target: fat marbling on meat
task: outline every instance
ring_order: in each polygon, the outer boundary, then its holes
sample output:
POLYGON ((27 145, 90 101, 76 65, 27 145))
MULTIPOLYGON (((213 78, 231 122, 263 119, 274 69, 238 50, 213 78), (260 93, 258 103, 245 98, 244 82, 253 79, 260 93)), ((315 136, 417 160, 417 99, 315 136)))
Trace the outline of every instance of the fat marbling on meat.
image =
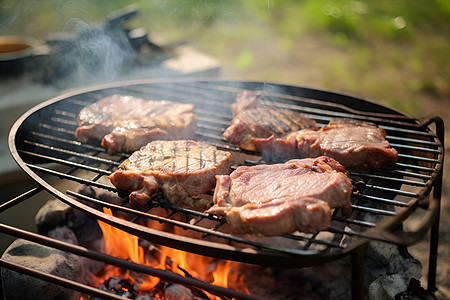
POLYGON ((332 208, 343 207, 347 214, 350 209, 350 198, 352 190, 351 180, 346 176, 344 167, 332 158, 323 156, 316 158, 294 159, 281 164, 248 166, 240 166, 229 175, 218 175, 213 201, 214 205, 207 212, 225 215, 235 234, 254 234, 266 236, 273 236, 291 233, 297 230, 308 233, 314 233, 326 229, 330 221, 332 208))
POLYGON ((282 138, 260 139, 253 139, 256 150, 262 153, 266 158, 276 160, 288 157, 317 157, 323 155, 333 158, 340 162, 346 168, 350 168, 363 170, 372 169, 378 170, 384 166, 395 163, 398 157, 398 153, 396 149, 390 147, 390 143, 386 139, 386 132, 373 123, 348 119, 338 119, 331 121, 325 126, 316 131, 305 129, 294 132, 282 138), (283 149, 290 149, 288 152, 283 149))
POLYGON ((194 104, 187 104, 177 103, 165 100, 145 100, 138 97, 115 94, 104 98, 82 109, 78 116, 78 122, 79 126, 76 130, 75 138, 81 142, 86 142, 90 139, 94 139, 101 140, 101 144, 108 152, 111 155, 117 152, 125 152, 130 153, 137 150, 151 141, 158 140, 192 139, 195 135, 196 121, 196 117, 193 112, 194 104))
POLYGON ((206 143, 189 140, 176 140, 172 141, 153 141, 134 153, 119 166, 117 171, 108 176, 114 186, 122 190, 130 191, 130 203, 136 207, 144 207, 154 194, 161 190, 165 198, 175 205, 184 206, 201 210, 209 208, 211 201, 197 196, 214 189, 216 181, 215 176, 221 174, 227 174, 231 173, 230 153, 219 150, 215 147, 206 143))

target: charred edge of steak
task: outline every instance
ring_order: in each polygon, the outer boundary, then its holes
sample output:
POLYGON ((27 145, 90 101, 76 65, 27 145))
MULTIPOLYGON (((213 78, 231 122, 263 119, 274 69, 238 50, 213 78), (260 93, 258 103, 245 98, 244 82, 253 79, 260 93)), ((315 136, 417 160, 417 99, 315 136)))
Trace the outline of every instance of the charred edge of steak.
POLYGON ((154 183, 156 183, 166 199, 174 205, 185 206, 196 209, 204 210, 210 207, 211 199, 198 196, 211 191, 215 185, 215 176, 219 174, 229 174, 231 170, 230 153, 216 149, 215 147, 204 143, 188 140, 176 140, 172 141, 155 141, 148 144, 140 150, 135 152, 119 166, 119 170, 108 177, 117 188, 131 191, 130 203, 135 200, 145 205, 148 198, 142 194, 150 195, 155 192, 154 183))
POLYGON ((142 208, 146 207, 148 203, 152 196, 156 194, 159 190, 160 186, 158 182, 154 176, 150 175, 147 176, 135 171, 127 170, 123 170, 119 169, 113 173, 108 177, 113 185, 120 190, 125 190, 131 192, 129 196, 129 200, 130 204, 134 207, 142 208))

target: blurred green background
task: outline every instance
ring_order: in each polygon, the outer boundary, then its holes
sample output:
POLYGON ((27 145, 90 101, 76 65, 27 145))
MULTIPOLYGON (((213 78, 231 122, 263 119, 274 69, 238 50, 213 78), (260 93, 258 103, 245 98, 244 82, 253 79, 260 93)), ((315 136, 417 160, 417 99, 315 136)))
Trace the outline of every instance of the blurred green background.
POLYGON ((227 0, 220 1, 194 0, 86 1, 65 1, 61 0, 27 1, 1 0, 0 33, 20 33, 44 38, 48 33, 76 31, 81 21, 90 24, 100 23, 106 15, 133 3, 138 5, 141 12, 126 25, 133 27, 144 27, 154 36, 164 37, 168 41, 186 40, 196 48, 218 59, 223 65, 223 76, 232 79, 247 79, 279 82, 347 92, 378 101, 413 115, 421 115, 430 100, 435 107, 448 102, 450 69, 449 54, 450 0, 411 1, 373 0, 362 1, 346 0, 283 0, 249 0, 245 1, 227 0))

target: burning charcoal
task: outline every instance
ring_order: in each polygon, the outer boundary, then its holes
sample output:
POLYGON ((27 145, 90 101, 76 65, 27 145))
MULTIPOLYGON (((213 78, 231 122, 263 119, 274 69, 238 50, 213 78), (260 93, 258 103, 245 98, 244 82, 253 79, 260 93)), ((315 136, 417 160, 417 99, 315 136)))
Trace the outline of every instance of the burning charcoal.
POLYGON ((136 287, 125 280, 117 276, 111 276, 98 288, 103 290, 108 291, 116 295, 119 295, 124 296, 130 298, 135 296, 137 290, 136 287))
MULTIPOLYGON (((78 256, 65 252, 21 239, 16 239, 8 248, 2 256, 3 260, 27 267, 35 270, 65 278, 74 281, 79 281, 82 275, 82 265, 78 256)), ((5 299, 12 300, 33 299, 37 300, 58 299, 79 299, 78 292, 35 278, 15 272, 5 268, 1 268, 2 282, 5 299)))
POLYGON ((406 291, 395 296, 395 300, 411 300, 415 299, 428 300, 435 300, 437 299, 435 295, 431 292, 426 290, 421 286, 420 281, 413 278, 412 278, 409 283, 408 287, 406 291))

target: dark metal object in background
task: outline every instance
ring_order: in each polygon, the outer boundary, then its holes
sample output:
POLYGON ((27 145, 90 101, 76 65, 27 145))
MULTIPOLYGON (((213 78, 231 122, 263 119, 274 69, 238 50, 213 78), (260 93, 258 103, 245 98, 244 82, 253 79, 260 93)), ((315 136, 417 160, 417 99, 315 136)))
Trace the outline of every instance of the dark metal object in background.
MULTIPOLYGON (((158 244, 202 255, 254 264, 291 268, 300 268, 328 262, 350 254, 353 258, 353 290, 355 299, 362 291, 362 252, 368 241, 377 240, 404 245, 410 245, 420 240, 431 227, 432 231, 430 249, 429 290, 435 290, 437 238, 444 154, 443 147, 443 120, 438 117, 422 122, 389 108, 361 99, 341 94, 307 88, 269 83, 214 80, 175 79, 169 80, 146 80, 100 86, 68 93, 43 103, 24 114, 11 129, 9 143, 12 155, 22 169, 38 183, 39 188, 0 206, 0 213, 20 202, 29 200, 33 194, 45 190, 68 204, 120 229, 158 244), (297 247, 281 247, 262 242, 257 242, 223 232, 221 228, 225 221, 217 216, 172 206, 162 198, 155 198, 144 211, 123 206, 128 198, 104 179, 129 155, 108 156, 98 142, 83 144, 74 139, 78 111, 106 96, 117 93, 152 99, 165 99, 177 102, 194 104, 198 122, 196 138, 248 158, 242 164, 258 164, 264 162, 256 159, 258 153, 243 152, 225 141, 221 135, 232 119, 230 107, 237 94, 244 90, 253 90, 264 104, 295 110, 314 120, 321 126, 336 118, 349 118, 373 122, 387 131, 387 140, 399 151, 399 161, 378 171, 348 171, 354 185, 351 216, 344 216, 339 208, 335 210, 329 228, 318 234, 286 234, 282 238, 296 243, 297 247), (425 211, 422 225, 414 232, 403 232, 403 223, 419 211, 425 211), (180 229, 181 234, 169 233, 141 225, 141 220, 154 220, 180 229), (130 217, 126 220, 103 213, 102 207, 109 207, 116 213, 125 213, 130 217), (105 196, 117 199, 117 193, 123 197, 123 205, 116 205, 104 200, 105 196), (162 216, 155 212, 157 207, 164 207, 171 213, 162 216), (183 214, 186 223, 173 218, 173 214, 183 214), (72 185, 69 190, 58 187, 72 185), (436 135, 430 128, 434 123, 436 135)), ((5 225, 0 225, 1 232, 38 242, 84 256, 93 255, 91 251, 36 235, 5 225)), ((104 261, 114 260, 114 264, 126 268, 141 267, 96 253, 94 258, 104 261)), ((201 286, 212 293, 227 295, 221 287, 201 286)), ((199 282, 188 282, 194 286, 199 282)))
POLYGON ((31 57, 32 57, 34 48, 40 44, 40 41, 30 36, 6 35, 0 36, 0 76, 17 76, 22 75, 26 72, 26 68, 31 57))
POLYGON ((138 15, 138 7, 131 5, 106 17, 102 24, 95 25, 79 24, 77 32, 69 35, 49 38, 47 42, 49 48, 48 52, 35 56, 33 69, 39 74, 39 80, 46 84, 61 86, 67 85, 67 82, 72 80, 81 81, 86 77, 88 81, 92 81, 93 77, 112 79, 120 74, 129 72, 133 66, 142 46, 147 43, 150 44, 147 36, 147 32, 138 37, 134 38, 129 35, 130 30, 123 28, 123 23, 138 15))
MULTIPOLYGON (((156 59, 158 53, 158 60, 161 53, 166 58, 171 56, 172 50, 183 42, 166 45, 157 45, 149 39, 148 32, 143 28, 125 28, 124 23, 137 16, 139 12, 138 6, 130 5, 105 17, 104 21, 100 24, 88 24, 76 23, 77 31, 69 33, 59 33, 47 36, 45 41, 35 41, 30 37, 21 37, 23 43, 29 45, 25 57, 22 50, 16 58, 3 60, 0 52, 0 75, 4 75, 9 77, 30 74, 35 81, 60 87, 65 88, 75 81, 79 81, 85 84, 90 84, 93 79, 104 79, 111 80, 129 72, 132 68, 146 64, 155 63, 152 59, 156 59), (146 52, 145 59, 140 59, 142 52, 146 52)), ((3 39, 0 38, 0 46, 3 39)))

